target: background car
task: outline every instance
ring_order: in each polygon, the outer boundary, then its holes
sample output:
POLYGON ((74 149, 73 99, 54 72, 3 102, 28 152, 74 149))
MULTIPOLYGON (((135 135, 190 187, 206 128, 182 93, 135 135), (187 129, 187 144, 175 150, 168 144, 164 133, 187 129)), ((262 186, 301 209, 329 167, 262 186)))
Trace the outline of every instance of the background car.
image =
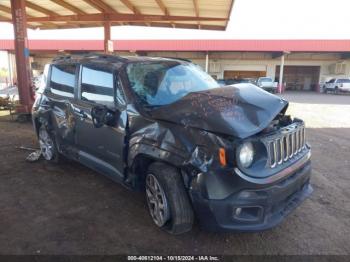
POLYGON ((220 79, 216 81, 220 84, 218 85, 222 86, 231 85, 241 83, 248 83, 255 84, 256 80, 257 79, 251 78, 235 78, 233 79, 220 79))
POLYGON ((261 88, 267 91, 274 93, 276 93, 277 89, 277 82, 274 82, 272 78, 268 77, 261 77, 256 81, 256 85, 261 88))
POLYGON ((346 78, 334 78, 325 83, 323 90, 326 93, 330 91, 335 92, 333 93, 346 92, 350 92, 350 79, 346 78))

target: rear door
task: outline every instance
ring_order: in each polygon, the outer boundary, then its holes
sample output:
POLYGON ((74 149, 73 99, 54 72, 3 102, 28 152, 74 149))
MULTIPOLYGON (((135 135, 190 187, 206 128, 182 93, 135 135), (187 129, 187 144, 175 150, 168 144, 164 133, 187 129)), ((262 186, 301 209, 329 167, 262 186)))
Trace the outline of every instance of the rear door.
POLYGON ((90 63, 81 65, 80 74, 80 82, 78 90, 78 100, 75 106, 74 111, 76 115, 76 144, 79 150, 80 159, 84 164, 101 172, 109 176, 115 180, 123 180, 125 164, 124 158, 125 138, 125 129, 127 121, 126 112, 121 110, 115 103, 115 98, 117 78, 116 73, 107 66, 90 63), (91 116, 91 111, 93 107, 102 105, 108 107, 114 116, 114 122, 110 125, 105 125, 99 128, 94 127, 91 116))
POLYGON ((48 87, 45 92, 46 96, 49 98, 49 102, 51 109, 51 122, 56 140, 57 141, 61 152, 66 150, 67 148, 74 147, 75 143, 74 133, 75 131, 75 124, 73 110, 72 106, 75 100, 75 91, 77 87, 78 72, 79 67, 78 64, 72 63, 62 63, 51 65, 48 84, 48 87))

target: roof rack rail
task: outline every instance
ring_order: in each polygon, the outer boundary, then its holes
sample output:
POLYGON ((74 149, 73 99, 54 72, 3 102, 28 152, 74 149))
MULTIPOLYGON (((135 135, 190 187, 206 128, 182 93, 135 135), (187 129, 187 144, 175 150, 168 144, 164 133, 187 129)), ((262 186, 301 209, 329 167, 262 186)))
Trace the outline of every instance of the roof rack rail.
POLYGON ((87 52, 89 53, 74 54, 70 54, 59 56, 58 56, 52 60, 55 61, 57 61, 71 59, 75 59, 92 58, 102 58, 106 59, 121 60, 123 61, 128 60, 120 56, 107 54, 101 53, 87 52))
POLYGON ((164 57, 162 58, 171 59, 178 60, 188 62, 193 63, 191 60, 183 58, 171 57, 164 57))

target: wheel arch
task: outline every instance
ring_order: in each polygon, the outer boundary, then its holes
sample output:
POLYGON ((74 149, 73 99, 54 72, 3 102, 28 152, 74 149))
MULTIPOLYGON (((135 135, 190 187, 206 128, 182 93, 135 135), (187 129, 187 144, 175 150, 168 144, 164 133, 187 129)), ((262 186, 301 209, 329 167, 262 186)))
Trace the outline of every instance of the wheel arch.
POLYGON ((160 162, 168 165, 178 170, 182 176, 184 180, 187 179, 187 172, 184 171, 183 166, 185 159, 173 153, 157 147, 150 145, 142 144, 138 144, 133 146, 136 148, 131 148, 128 159, 128 165, 130 173, 129 177, 133 182, 135 189, 140 190, 144 188, 145 183, 145 179, 147 172, 148 168, 152 163, 156 162, 160 162))

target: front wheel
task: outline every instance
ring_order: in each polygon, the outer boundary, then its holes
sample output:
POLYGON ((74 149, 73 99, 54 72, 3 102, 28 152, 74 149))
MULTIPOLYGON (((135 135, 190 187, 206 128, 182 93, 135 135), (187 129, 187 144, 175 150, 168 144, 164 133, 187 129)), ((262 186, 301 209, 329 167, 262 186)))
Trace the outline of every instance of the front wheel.
POLYGON ((334 92, 334 94, 339 94, 339 90, 338 87, 335 87, 334 92))
POLYGON ((178 171, 174 168, 168 165, 162 163, 156 162, 149 167, 146 178, 146 198, 150 214, 155 224, 168 232, 174 234, 180 234, 191 230, 193 224, 194 216, 191 204, 184 186, 182 178, 178 171))

